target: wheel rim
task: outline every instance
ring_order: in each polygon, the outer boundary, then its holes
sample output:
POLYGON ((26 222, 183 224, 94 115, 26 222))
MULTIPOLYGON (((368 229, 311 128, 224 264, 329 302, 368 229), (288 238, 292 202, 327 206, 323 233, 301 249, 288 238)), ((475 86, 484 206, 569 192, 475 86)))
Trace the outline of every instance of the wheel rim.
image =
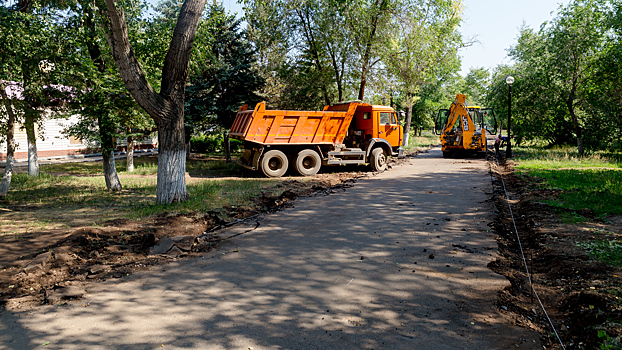
POLYGON ((383 151, 378 157, 378 165, 381 167, 383 167, 386 163, 387 158, 386 157, 383 151))
POLYGON ((281 160, 277 157, 274 157, 270 159, 268 163, 268 166, 271 171, 276 171, 282 168, 283 164, 281 160))
POLYGON ((302 166, 307 170, 312 169, 316 166, 316 162, 314 158, 310 156, 308 156, 304 158, 302 162, 302 166))

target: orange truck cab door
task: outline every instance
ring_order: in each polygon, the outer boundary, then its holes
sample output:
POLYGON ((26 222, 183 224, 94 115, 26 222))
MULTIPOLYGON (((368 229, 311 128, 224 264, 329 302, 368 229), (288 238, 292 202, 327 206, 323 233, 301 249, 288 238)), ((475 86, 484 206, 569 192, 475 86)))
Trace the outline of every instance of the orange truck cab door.
POLYGON ((395 112, 379 112, 379 124, 378 128, 379 132, 379 137, 387 140, 392 147, 397 147, 401 145, 402 140, 402 136, 401 127, 398 123, 397 116, 395 112))

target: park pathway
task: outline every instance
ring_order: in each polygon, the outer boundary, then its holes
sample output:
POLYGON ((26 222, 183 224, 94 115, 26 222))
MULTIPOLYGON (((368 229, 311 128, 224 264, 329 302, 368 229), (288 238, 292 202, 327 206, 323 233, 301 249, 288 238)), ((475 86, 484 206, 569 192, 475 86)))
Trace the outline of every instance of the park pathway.
POLYGON ((1 312, 0 317, 0 349, 362 349, 540 349, 538 334, 510 325, 496 304, 497 293, 509 283, 488 269, 487 264, 497 256, 497 243, 487 224, 492 220, 491 187, 487 163, 481 159, 443 159, 439 148, 394 166, 390 171, 358 180, 353 186, 330 194, 298 199, 292 207, 218 234, 223 237, 244 233, 227 241, 218 249, 199 259, 185 260, 138 273, 119 280, 90 285, 85 298, 63 306, 47 306, 24 312, 1 312))

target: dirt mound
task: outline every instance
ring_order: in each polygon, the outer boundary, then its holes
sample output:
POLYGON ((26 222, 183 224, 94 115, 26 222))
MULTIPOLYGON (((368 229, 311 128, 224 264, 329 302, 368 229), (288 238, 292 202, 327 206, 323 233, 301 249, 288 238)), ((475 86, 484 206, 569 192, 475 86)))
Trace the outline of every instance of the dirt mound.
POLYGON ((512 317, 516 324, 539 331, 542 335, 542 343, 549 349, 562 349, 560 341, 555 334, 556 330, 565 348, 598 349, 605 339, 597 337, 600 331, 613 338, 622 334, 619 321, 622 317, 622 310, 620 286, 621 269, 591 259, 579 244, 607 238, 606 232, 615 232, 618 228, 610 221, 598 221, 593 212, 586 210, 573 211, 573 214, 582 216, 585 221, 578 225, 561 221, 557 214, 560 210, 541 203, 541 199, 553 199, 561 192, 553 190, 542 190, 532 185, 528 178, 520 178, 513 174, 511 164, 504 164, 499 168, 493 165, 494 199, 497 211, 497 220, 491 225, 498 235, 499 252, 502 257, 488 265, 492 270, 505 276, 511 284, 499 294, 498 306, 512 317), (510 197, 512 214, 509 209, 503 184, 510 197), (548 315, 543 312, 538 299, 542 301, 548 315), (552 320, 555 330, 550 326, 548 318, 552 320), (529 276, 536 292, 532 292, 529 276), (520 244, 515 232, 519 232, 520 244))

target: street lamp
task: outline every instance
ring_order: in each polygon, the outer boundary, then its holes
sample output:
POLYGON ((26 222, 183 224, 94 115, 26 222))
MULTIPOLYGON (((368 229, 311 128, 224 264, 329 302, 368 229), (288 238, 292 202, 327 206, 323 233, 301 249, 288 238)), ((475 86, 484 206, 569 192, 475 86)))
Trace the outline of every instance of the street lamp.
POLYGON ((508 158, 512 157, 511 140, 511 98, 512 84, 514 83, 514 79, 511 75, 506 78, 506 83, 507 83, 509 87, 508 92, 508 113, 507 140, 506 157, 508 158))

